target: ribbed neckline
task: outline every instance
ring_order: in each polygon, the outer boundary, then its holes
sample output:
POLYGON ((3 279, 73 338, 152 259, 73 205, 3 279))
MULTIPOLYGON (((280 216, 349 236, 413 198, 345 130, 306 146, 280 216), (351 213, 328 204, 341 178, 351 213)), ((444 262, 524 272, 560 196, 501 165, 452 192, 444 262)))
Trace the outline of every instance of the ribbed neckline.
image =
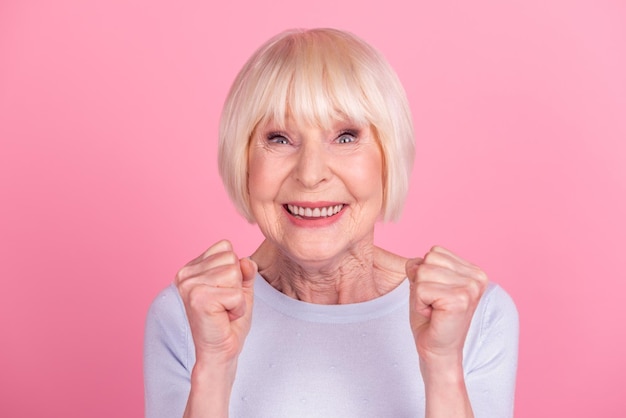
POLYGON ((273 287, 258 273, 255 282, 255 298, 261 299, 271 308, 285 315, 309 322, 326 323, 352 323, 370 320, 384 316, 395 310, 408 305, 409 291, 409 280, 403 280, 399 286, 383 296, 365 302, 346 304, 327 305, 304 302, 290 297, 282 293, 273 287))

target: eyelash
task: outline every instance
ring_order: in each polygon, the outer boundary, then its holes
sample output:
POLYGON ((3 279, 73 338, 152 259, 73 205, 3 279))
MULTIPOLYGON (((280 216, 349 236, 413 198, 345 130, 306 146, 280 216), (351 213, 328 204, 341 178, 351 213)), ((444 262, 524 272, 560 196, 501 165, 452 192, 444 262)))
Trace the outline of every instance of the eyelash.
POLYGON ((352 143, 356 141, 358 137, 358 131, 352 130, 345 130, 347 131, 342 131, 338 137, 337 138, 337 142, 342 143, 352 143), (350 137, 351 141, 347 142, 340 142, 340 140, 346 136, 350 137))
POLYGON ((280 144, 289 144, 290 142, 285 134, 280 132, 272 132, 267 134, 267 141, 271 143, 280 144), (285 141, 284 143, 282 142, 277 141, 277 139, 281 139, 285 141))

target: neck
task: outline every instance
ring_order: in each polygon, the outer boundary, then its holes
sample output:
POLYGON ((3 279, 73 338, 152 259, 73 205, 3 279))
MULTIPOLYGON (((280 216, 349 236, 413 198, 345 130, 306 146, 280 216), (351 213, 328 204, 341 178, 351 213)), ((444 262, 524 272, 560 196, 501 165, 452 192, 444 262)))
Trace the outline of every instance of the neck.
POLYGON ((295 260, 266 240, 252 256, 259 267, 259 272, 274 288, 295 299, 318 304, 342 304, 362 302, 384 295, 399 285, 405 276, 404 269, 405 259, 376 247, 370 242, 355 247, 331 260, 315 261, 295 260))

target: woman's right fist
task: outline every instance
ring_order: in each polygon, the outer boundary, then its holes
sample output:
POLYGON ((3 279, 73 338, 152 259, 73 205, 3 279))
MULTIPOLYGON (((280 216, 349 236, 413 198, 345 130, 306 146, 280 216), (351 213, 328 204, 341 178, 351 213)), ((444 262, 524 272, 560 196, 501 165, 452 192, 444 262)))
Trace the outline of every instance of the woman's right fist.
POLYGON ((238 357, 250 328, 253 299, 253 285, 257 267, 253 260, 245 258, 240 260, 234 252, 229 241, 224 240, 218 242, 209 248, 200 256, 186 264, 176 275, 175 283, 183 301, 193 337, 196 353, 196 362, 233 361, 238 357))

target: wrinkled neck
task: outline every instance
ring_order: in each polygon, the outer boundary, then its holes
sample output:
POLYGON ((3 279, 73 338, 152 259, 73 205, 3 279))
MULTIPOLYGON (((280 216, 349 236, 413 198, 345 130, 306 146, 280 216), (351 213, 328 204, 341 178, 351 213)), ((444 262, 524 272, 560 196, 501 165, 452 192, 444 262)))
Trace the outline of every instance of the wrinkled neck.
POLYGON ((259 267, 259 272, 270 285, 290 297, 310 303, 323 304, 343 304, 363 302, 382 296, 398 286, 405 277, 404 266, 406 260, 402 257, 387 252, 375 246, 370 242, 359 245, 330 260, 316 261, 307 261, 295 260, 266 240, 252 256, 259 267))

